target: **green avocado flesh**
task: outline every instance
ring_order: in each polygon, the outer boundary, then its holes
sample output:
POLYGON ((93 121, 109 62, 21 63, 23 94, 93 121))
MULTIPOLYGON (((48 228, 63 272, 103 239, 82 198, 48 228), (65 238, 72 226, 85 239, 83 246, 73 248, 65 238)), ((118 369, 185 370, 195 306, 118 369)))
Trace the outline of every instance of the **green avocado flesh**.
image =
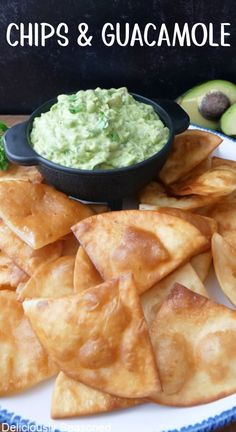
POLYGON ((219 92, 223 94, 229 99, 230 105, 234 104, 236 101, 236 85, 230 82, 223 80, 212 80, 194 87, 178 98, 177 101, 184 110, 189 114, 191 123, 194 123, 203 127, 214 129, 220 129, 220 124, 219 120, 210 120, 203 117, 199 110, 202 101, 205 96, 210 93, 217 93, 219 92))
POLYGON ((162 122, 152 106, 137 101, 128 92, 126 88, 112 89, 105 89, 97 88, 93 90, 78 91, 75 95, 59 95, 56 102, 49 111, 34 119, 31 135, 31 142, 36 152, 45 158, 63 166, 88 170, 120 168, 136 164, 154 155, 166 144, 169 134, 169 130, 162 122))
POLYGON ((231 136, 236 136, 236 103, 235 103, 226 111, 225 112, 221 118, 220 123, 221 129, 224 134, 231 136))

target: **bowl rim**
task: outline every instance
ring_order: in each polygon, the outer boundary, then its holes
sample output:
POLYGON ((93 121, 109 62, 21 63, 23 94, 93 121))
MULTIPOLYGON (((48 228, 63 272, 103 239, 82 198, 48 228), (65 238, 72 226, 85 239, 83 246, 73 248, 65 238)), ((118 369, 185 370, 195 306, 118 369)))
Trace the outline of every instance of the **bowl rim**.
POLYGON ((31 143, 30 134, 32 130, 32 125, 35 118, 40 116, 43 113, 48 111, 48 109, 43 111, 46 107, 50 109, 53 104, 57 102, 57 96, 45 102, 34 110, 30 117, 26 123, 26 137, 27 143, 35 154, 35 160, 40 164, 48 167, 52 169, 73 174, 96 175, 106 175, 121 174, 128 171, 134 171, 147 165, 162 156, 165 152, 167 147, 168 147, 172 144, 174 137, 174 132, 172 120, 170 116, 166 110, 154 100, 138 94, 131 92, 129 92, 135 99, 143 103, 153 106, 155 112, 159 115, 161 120, 164 124, 169 130, 169 135, 167 140, 163 147, 157 152, 155 154, 144 160, 135 164, 124 167, 107 169, 98 169, 94 170, 84 169, 69 167, 62 165, 58 164, 43 157, 43 156, 36 152, 31 143))

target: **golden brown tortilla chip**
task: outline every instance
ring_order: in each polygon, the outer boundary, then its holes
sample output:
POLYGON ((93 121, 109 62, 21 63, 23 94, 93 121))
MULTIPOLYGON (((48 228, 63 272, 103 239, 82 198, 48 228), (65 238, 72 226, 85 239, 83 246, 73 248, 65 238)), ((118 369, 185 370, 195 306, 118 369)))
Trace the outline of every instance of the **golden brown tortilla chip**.
POLYGON ((0 171, 0 182, 5 181, 28 181, 34 183, 41 183, 43 179, 43 178, 42 174, 38 171, 36 167, 32 166, 27 166, 29 167, 17 165, 10 163, 7 170, 3 171, 0 171))
POLYGON ((220 197, 232 193, 236 188, 236 171, 226 165, 222 165, 211 169, 204 173, 198 176, 191 175, 183 181, 178 182, 171 185, 171 191, 176 195, 199 195, 203 196, 212 195, 220 197))
POLYGON ((77 254, 79 246, 79 244, 76 238, 72 232, 62 238, 62 255, 65 256, 70 256, 68 255, 74 256, 77 254))
POLYGON ((215 202, 219 200, 219 197, 211 196, 189 195, 185 197, 175 197, 168 194, 165 190, 159 183, 155 182, 151 182, 141 191, 140 196, 140 200, 141 204, 139 205, 140 210, 156 210, 161 207, 170 207, 177 208, 190 211, 198 209, 215 202))
POLYGON ((208 276, 212 261, 212 255, 211 251, 206 251, 191 258, 190 262, 192 266, 202 282, 204 282, 208 276))
POLYGON ((214 219, 200 215, 181 210, 182 209, 170 208, 162 208, 157 211, 160 213, 170 214, 171 215, 176 216, 185 220, 195 226, 206 238, 208 242, 207 246, 206 244, 206 249, 209 249, 211 246, 211 240, 212 236, 217 229, 217 223, 214 219))
POLYGON ((212 151, 222 142, 222 139, 216 135, 211 133, 199 130, 189 130, 176 136, 173 144, 172 149, 167 161, 159 174, 160 179, 166 184, 169 184, 177 181, 193 170, 198 165, 207 158, 212 151))
POLYGON ((77 293, 84 290, 100 284, 104 281, 101 276, 94 266, 92 262, 82 247, 80 247, 76 256, 75 264, 74 277, 74 288, 77 293))
POLYGON ((192 175, 198 175, 202 174, 212 168, 212 157, 210 156, 206 159, 205 159, 188 173, 185 177, 181 178, 181 180, 185 179, 186 178, 191 174, 192 175))
POLYGON ((187 261, 194 255, 204 250, 208 242, 206 238, 193 225, 178 217, 158 212, 133 210, 113 212, 93 216, 71 228, 104 280, 108 280, 114 277, 118 277, 122 273, 132 272, 134 276, 139 293, 144 292, 183 263, 187 261))
POLYGON ((24 286, 17 289, 18 297, 20 300, 24 300, 26 298, 43 298, 47 297, 51 298, 55 298, 68 295, 73 294, 74 290, 73 279, 75 258, 72 256, 63 256, 53 261, 42 264, 29 280, 24 286))
POLYGON ((209 212, 210 216, 216 220, 218 224, 218 232, 232 244, 236 246, 236 203, 235 196, 230 195, 230 199, 223 199, 213 206, 209 212))
POLYGON ((4 253, 10 257, 14 262, 18 266, 26 273, 29 275, 32 275, 42 263, 45 263, 53 260, 57 258, 61 255, 62 251, 62 242, 58 241, 43 247, 39 249, 35 250, 23 241, 12 231, 8 227, 1 219, 0 221, 0 247, 4 253))
POLYGON ((232 303, 236 306, 236 248, 234 247, 219 234, 215 233, 212 239, 212 248, 213 260, 215 271, 217 278, 222 290, 232 303))
POLYGON ((109 211, 109 207, 107 205, 103 204, 89 204, 89 207, 93 210, 94 214, 98 214, 107 212, 109 211))
POLYGON ((91 210, 87 207, 74 200, 70 199, 62 193, 47 185, 20 181, 8 181, 4 182, 0 182, 0 216, 8 227, 25 242, 34 249, 38 249, 48 244, 52 243, 69 233, 71 226, 82 219, 91 215, 91 210))
POLYGON ((146 292, 141 296, 141 302, 143 309, 145 318, 147 322, 149 328, 156 314, 162 303, 168 296, 172 288, 175 283, 183 284, 184 285, 191 290, 206 297, 208 297, 207 291, 201 281, 197 274, 194 270, 191 264, 187 263, 179 268, 163 279, 146 292))
POLYGON ((17 301, 16 294, 10 291, 0 291, 0 323, 1 333, 0 342, 0 394, 1 396, 16 392, 22 391, 37 384, 38 383, 49 378, 55 374, 58 369, 50 359, 40 344, 31 327, 27 318, 25 317, 21 303, 17 301))
MULTIPOLYGON (((190 171, 187 175, 183 177, 179 180, 175 183, 183 182, 191 176, 191 178, 200 176, 208 171, 212 168, 212 158, 209 156, 208 158, 204 160, 198 165, 190 171)), ((172 184, 168 185, 166 185, 166 187, 171 193, 171 188, 172 184)))
POLYGON ((16 289, 17 286, 21 283, 25 282, 29 279, 28 278, 27 274, 16 265, 15 265, 13 261, 1 251, 0 252, 0 289, 16 289))
POLYGON ((213 157, 212 160, 212 167, 216 167, 223 166, 221 165, 227 166, 233 169, 234 170, 236 170, 236 161, 222 158, 218 157, 213 157))
POLYGON ((232 247, 236 248, 236 231, 224 231, 222 235, 222 236, 232 247))
POLYGON ((210 402, 234 393, 236 389, 236 312, 195 293, 176 283, 170 295, 158 311, 156 317, 151 326, 150 333, 155 353, 163 391, 156 395, 155 401, 164 405, 181 406, 191 406, 210 402))
POLYGON ((35 299, 23 302, 25 313, 29 318, 33 328, 42 344, 63 372, 72 378, 82 382, 87 385, 120 397, 135 398, 147 397, 160 390, 158 376, 147 328, 141 307, 137 291, 131 275, 125 275, 118 279, 109 281, 78 294, 57 299, 35 299))
POLYGON ((63 372, 60 372, 56 380, 52 397, 51 414, 52 418, 57 419, 61 418, 80 417, 80 416, 96 414, 113 411, 118 409, 122 409, 134 406, 143 403, 142 399, 136 399, 120 398, 100 391, 87 386, 66 376, 63 372))

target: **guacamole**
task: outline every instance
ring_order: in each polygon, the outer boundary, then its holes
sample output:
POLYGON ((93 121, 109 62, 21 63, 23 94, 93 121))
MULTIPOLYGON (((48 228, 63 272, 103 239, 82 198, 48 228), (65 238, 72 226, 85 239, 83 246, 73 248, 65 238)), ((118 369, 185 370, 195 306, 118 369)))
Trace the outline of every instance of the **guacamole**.
POLYGON ((167 141, 169 132, 151 106, 137 101, 129 94, 126 88, 112 89, 105 89, 97 88, 93 90, 79 91, 74 95, 59 95, 57 103, 52 106, 50 111, 42 114, 34 120, 31 135, 32 145, 36 152, 45 158, 59 164, 67 167, 91 170, 98 169, 111 169, 129 166, 145 160, 160 150, 167 141))

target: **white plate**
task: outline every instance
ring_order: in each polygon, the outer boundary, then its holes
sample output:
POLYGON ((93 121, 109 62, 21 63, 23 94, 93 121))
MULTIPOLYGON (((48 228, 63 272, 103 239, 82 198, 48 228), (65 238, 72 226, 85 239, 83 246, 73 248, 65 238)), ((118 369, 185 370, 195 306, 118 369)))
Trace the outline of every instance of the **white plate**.
MULTIPOLYGON (((40 430, 45 431, 47 426, 51 430, 82 432, 167 432, 206 432, 211 431, 230 422, 236 418, 236 394, 212 403, 196 407, 184 408, 171 408, 150 404, 111 413, 83 418, 79 418, 68 420, 51 420, 50 415, 50 405, 54 379, 53 379, 22 394, 1 398, 0 417, 0 423, 5 423, 18 425, 18 430, 23 432, 28 431, 40 430), (36 428, 32 423, 42 426, 36 428)), ((236 142, 226 137, 222 136, 224 140, 219 149, 214 153, 222 157, 236 160, 236 142)), ((219 288, 213 273, 209 277, 207 283, 207 288, 211 296, 220 302, 232 307, 222 293, 219 288)))

